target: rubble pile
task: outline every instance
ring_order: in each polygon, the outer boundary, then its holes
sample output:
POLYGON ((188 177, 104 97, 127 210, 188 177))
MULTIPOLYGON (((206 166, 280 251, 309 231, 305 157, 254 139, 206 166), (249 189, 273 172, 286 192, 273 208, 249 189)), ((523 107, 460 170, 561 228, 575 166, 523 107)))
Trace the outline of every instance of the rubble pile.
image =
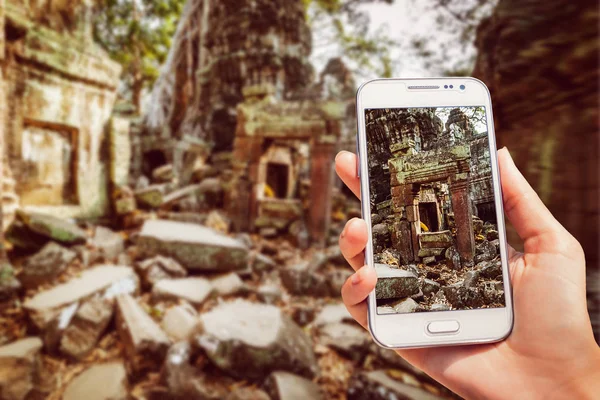
POLYGON ((403 265, 399 262, 400 257, 397 251, 392 248, 387 248, 375 257, 378 280, 376 291, 378 302, 378 313, 382 314, 427 311, 440 311, 460 309, 503 307, 504 291, 501 263, 499 253, 499 240, 496 226, 490 223, 483 223, 479 218, 473 218, 473 227, 476 237, 474 267, 463 267, 456 260, 457 254, 454 247, 442 248, 423 258, 422 262, 403 265))
MULTIPOLYGON (((299 250, 285 237, 267 239, 257 234, 227 234, 201 224, 158 218, 161 210, 144 211, 141 228, 111 229, 19 210, 15 223, 21 227, 10 238, 13 248, 9 253, 14 278, 21 284, 2 304, 3 314, 0 335, 0 397, 11 400, 35 398, 63 399, 94 398, 129 399, 231 399, 362 398, 383 390, 399 397, 420 395, 444 399, 452 394, 403 362, 397 355, 374 346, 367 332, 354 322, 339 299, 339 289, 351 272, 335 245, 321 250, 299 250), (23 237, 36 233, 38 248, 20 247, 23 237)), ((400 271, 402 276, 413 279, 402 283, 406 294, 417 292, 423 287, 415 272, 400 271)), ((479 279, 492 279, 494 271, 482 268, 479 279)), ((339 232, 331 231, 331 243, 339 232)), ((385 290, 399 292, 397 285, 385 290)))

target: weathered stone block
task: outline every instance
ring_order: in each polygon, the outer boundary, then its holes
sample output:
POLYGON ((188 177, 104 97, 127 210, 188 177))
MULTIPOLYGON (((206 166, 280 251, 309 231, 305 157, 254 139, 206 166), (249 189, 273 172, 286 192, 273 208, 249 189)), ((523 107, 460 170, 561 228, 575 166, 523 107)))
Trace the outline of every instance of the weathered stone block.
POLYGON ((162 220, 148 220, 144 224, 138 239, 138 244, 141 252, 147 256, 162 255, 174 258, 187 268, 191 270, 204 270, 223 271, 243 269, 247 267, 248 253, 248 248, 241 242, 210 229, 199 225, 187 223, 162 220))
POLYGON ((37 287, 41 284, 50 282, 63 272, 68 265, 75 259, 76 255, 74 251, 65 248, 54 242, 50 242, 37 253, 27 259, 23 265, 23 270, 19 276, 19 279, 24 287, 29 289, 37 287))
POLYGON ((451 232, 447 230, 443 231, 435 232, 422 232, 419 236, 419 240, 422 248, 446 248, 450 247, 453 243, 451 232))
POLYGON ((0 347, 0 398, 8 400, 23 400, 27 398, 29 393, 33 390, 38 383, 39 371, 41 365, 41 361, 39 355, 43 345, 42 341, 36 337, 29 337, 4 346, 0 347))
POLYGON ((240 378, 259 379, 277 370, 292 372, 310 378, 317 374, 318 369, 310 338, 290 319, 275 306, 256 304, 241 300, 221 304, 200 318, 199 331, 194 337, 195 344, 202 348, 215 365, 230 375, 240 378))
POLYGON ((419 292, 418 276, 412 272, 390 267, 390 266, 383 264, 375 264, 375 268, 378 278, 375 290, 377 299, 387 299, 408 297, 419 292))
POLYGON ((113 361, 104 363, 92 365, 72 380, 67 386, 63 395, 63 400, 79 400, 81 399, 94 400, 108 399, 113 400, 126 400, 128 397, 128 382, 126 370, 122 361, 113 361))

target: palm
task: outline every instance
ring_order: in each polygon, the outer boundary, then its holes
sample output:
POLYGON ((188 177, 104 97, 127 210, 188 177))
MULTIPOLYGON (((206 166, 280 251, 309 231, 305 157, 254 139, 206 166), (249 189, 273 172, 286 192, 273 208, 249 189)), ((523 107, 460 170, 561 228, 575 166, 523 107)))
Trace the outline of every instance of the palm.
POLYGON ((397 351, 401 356, 436 379, 468 397, 507 398, 513 394, 514 385, 525 377, 531 380, 531 375, 524 372, 533 372, 551 394, 554 386, 562 382, 546 381, 545 376, 556 376, 544 373, 546 369, 561 368, 573 358, 574 347, 580 346, 582 351, 589 348, 588 335, 581 335, 582 331, 590 330, 587 315, 572 315, 578 310, 585 310, 581 296, 584 274, 569 268, 576 262, 571 257, 552 253, 527 254, 517 253, 511 248, 510 267, 514 298, 515 320, 513 332, 505 341, 487 345, 422 349, 397 351), (559 352, 549 352, 548 347, 562 340, 579 341, 559 352), (489 383, 492 379, 495 383, 491 394, 489 383), (478 380, 472 379, 475 372, 478 380))

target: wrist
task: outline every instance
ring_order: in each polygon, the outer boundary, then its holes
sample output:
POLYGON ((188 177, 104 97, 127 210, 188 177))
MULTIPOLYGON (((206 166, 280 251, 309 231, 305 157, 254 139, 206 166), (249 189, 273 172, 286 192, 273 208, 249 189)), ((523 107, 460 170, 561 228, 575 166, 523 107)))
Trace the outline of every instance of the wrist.
POLYGON ((587 355, 586 360, 570 373, 568 379, 562 378, 563 383, 553 395, 554 398, 566 398, 589 399, 596 399, 600 390, 600 348, 595 347, 592 352, 587 355))

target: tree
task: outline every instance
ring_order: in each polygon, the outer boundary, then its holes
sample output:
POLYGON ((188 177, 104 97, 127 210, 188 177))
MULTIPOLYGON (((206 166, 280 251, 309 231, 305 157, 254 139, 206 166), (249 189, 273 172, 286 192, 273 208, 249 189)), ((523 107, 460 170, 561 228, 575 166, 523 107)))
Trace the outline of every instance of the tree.
POLYGON ((326 58, 332 58, 332 51, 343 58, 349 65, 354 74, 360 76, 368 72, 372 72, 382 77, 391 77, 393 73, 391 49, 399 43, 391 38, 384 29, 370 30, 370 19, 362 6, 371 3, 383 3, 392 4, 395 0, 303 0, 307 14, 307 20, 313 31, 313 51, 322 52, 326 58))
POLYGON ((477 54, 474 46, 477 29, 481 22, 492 14, 498 0, 429 0, 425 2, 419 2, 418 9, 416 0, 411 1, 418 13, 429 15, 435 22, 436 30, 425 34, 408 34, 412 52, 423 63, 423 67, 434 75, 455 76, 467 76, 471 75, 475 62, 477 54))
POLYGON ((141 110, 142 96, 144 89, 151 87, 158 76, 160 67, 165 60, 169 50, 185 0, 101 0, 99 5, 96 9, 94 21, 94 32, 95 40, 116 60, 123 66, 123 80, 122 95, 133 103, 139 114, 141 110))

